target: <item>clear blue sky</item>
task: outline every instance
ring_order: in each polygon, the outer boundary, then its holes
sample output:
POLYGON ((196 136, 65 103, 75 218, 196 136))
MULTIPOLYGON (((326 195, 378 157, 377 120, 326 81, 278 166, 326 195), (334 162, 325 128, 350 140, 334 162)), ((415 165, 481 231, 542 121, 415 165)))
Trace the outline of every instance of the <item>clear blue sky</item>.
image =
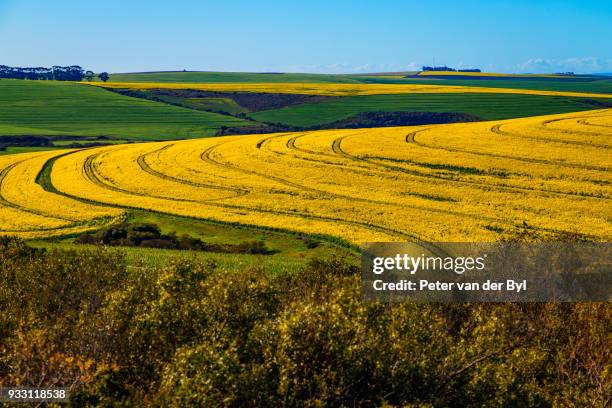
POLYGON ((464 0, 404 1, 315 0, 303 1, 234 1, 128 0, 74 1, 0 0, 0 64, 20 66, 43 66, 77 64, 96 71, 118 72, 185 69, 192 70, 316 72, 360 72, 410 70, 433 62, 459 67, 479 67, 489 71, 510 72, 536 72, 573 71, 584 73, 612 71, 612 0, 555 0, 475 1, 464 0))

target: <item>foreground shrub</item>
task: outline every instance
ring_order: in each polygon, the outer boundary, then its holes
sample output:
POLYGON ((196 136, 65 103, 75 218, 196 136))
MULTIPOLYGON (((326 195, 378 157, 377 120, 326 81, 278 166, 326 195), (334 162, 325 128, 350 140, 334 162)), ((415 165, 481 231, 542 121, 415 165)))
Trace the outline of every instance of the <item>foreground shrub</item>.
POLYGON ((611 393, 609 337, 612 314, 609 304, 385 304, 360 301, 357 269, 349 262, 338 260, 314 260, 299 273, 276 276, 272 280, 260 269, 229 273, 212 263, 181 262, 161 269, 129 268, 119 253, 96 249, 76 252, 68 251, 43 252, 31 250, 19 240, 0 239, 0 385, 71 385, 71 405, 76 406, 390 406, 449 407, 472 406, 605 406, 611 393))

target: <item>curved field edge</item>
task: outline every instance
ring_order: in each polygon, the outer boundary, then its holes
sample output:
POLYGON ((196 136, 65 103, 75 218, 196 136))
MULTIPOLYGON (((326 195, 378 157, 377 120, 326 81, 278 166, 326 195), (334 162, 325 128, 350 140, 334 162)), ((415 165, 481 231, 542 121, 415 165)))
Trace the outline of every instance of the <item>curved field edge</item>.
MULTIPOLYGON (((330 235, 324 234, 311 234, 284 228, 226 221, 206 218, 191 217, 169 213, 161 211, 156 211, 130 206, 115 205, 87 199, 67 194, 58 190, 51 181, 51 174, 53 166, 56 160, 73 152, 69 152, 54 157, 48 160, 40 171, 37 177, 36 182, 46 191, 88 204, 116 208, 126 210, 123 220, 129 221, 130 217, 129 210, 139 211, 144 213, 159 214, 165 216, 183 220, 191 220, 204 223, 236 229, 251 231, 260 231, 299 238, 308 238, 321 241, 346 250, 356 254, 361 252, 361 247, 344 239, 330 235)), ((58 239, 75 237, 80 234, 71 233, 67 234, 60 233, 48 238, 58 239)), ((90 230, 91 231, 100 229, 104 224, 90 230)))

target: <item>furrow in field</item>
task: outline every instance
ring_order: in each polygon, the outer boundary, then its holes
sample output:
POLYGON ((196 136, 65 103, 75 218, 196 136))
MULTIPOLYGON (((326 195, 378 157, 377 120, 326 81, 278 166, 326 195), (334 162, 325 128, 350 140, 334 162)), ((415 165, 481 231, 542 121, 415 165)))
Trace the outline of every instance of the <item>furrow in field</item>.
MULTIPOLYGON (((180 199, 156 195, 150 195, 124 189, 113 184, 99 175, 95 167, 95 161, 100 153, 87 156, 83 164, 83 173, 88 180, 101 188, 125 195, 146 198, 154 198, 171 202, 195 204, 201 204, 223 210, 223 209, 268 214, 286 217, 320 221, 325 223, 340 224, 364 229, 386 234, 390 237, 401 238, 413 240, 424 239, 422 238, 408 232, 382 225, 378 225, 368 222, 364 222, 336 217, 332 217, 306 213, 300 213, 288 211, 281 211, 269 209, 218 203, 212 203, 213 200, 202 202, 191 200, 180 199)), ((129 208, 154 209, 145 205, 141 206, 125 205, 121 204, 119 199, 118 207, 129 208)), ((171 204, 168 207, 158 206, 158 211, 174 214, 171 204)))
MULTIPOLYGON (((426 173, 397 165, 386 164, 381 162, 389 159, 383 157, 369 156, 358 157, 350 154, 341 148, 341 142, 347 137, 341 137, 333 141, 332 147, 332 151, 338 155, 351 160, 368 163, 375 167, 387 169, 393 172, 401 172, 409 175, 413 177, 435 180, 442 182, 470 186, 484 190, 496 189, 501 191, 528 192, 539 192, 547 194, 572 195, 584 196, 584 194, 571 193, 547 189, 523 187, 506 184, 502 184, 498 182, 481 182, 472 180, 460 179, 460 180, 448 175, 439 175, 430 173, 426 173)), ((477 155, 484 155, 499 158, 514 159, 514 157, 508 156, 476 153, 466 150, 454 149, 438 147, 433 147, 416 141, 415 134, 428 129, 423 129, 408 133, 405 139, 407 143, 411 143, 423 147, 451 152, 459 152, 477 155)), ((412 162, 408 160, 403 160, 408 164, 418 167, 423 167, 418 163, 412 162)), ((542 162, 534 160, 526 160, 533 163, 542 163, 542 162)))
MULTIPOLYGON (((479 156, 511 160, 521 162, 564 167, 608 172, 610 169, 602 166, 586 165, 570 163, 558 160, 550 160, 526 157, 524 156, 515 156, 496 153, 486 153, 472 150, 447 147, 443 147, 439 145, 435 145, 426 144, 425 142, 416 140, 416 135, 428 129, 424 129, 417 131, 411 132, 406 135, 406 142, 415 144, 422 147, 435 150, 441 150, 454 153, 464 153, 479 156)), ((494 125, 490 130, 494 133, 498 133, 493 129, 498 125, 494 125)))
POLYGON ((188 179, 178 178, 154 169, 147 162, 147 157, 152 156, 159 155, 160 152, 174 146, 172 145, 166 145, 166 146, 138 156, 137 161, 138 164, 143 171, 153 176, 166 180, 199 188, 205 188, 231 192, 234 194, 226 198, 230 198, 249 194, 249 191, 237 188, 220 186, 219 185, 196 182, 188 179))
POLYGON ((22 206, 7 200, 2 193, 2 191, 6 186, 5 180, 11 171, 20 164, 26 160, 21 160, 10 165, 4 168, 0 173, 0 205, 12 208, 27 213, 38 215, 49 219, 67 222, 74 222, 75 220, 70 219, 59 216, 54 216, 22 206))
MULTIPOLYGON (((330 197, 349 201, 365 203, 372 205, 399 207, 403 207, 405 204, 362 198, 356 195, 338 194, 325 190, 312 188, 304 185, 304 183, 299 184, 289 180, 263 173, 241 168, 240 167, 212 160, 210 155, 219 144, 206 150, 203 155, 208 163, 215 163, 221 166, 276 181, 280 183, 306 191, 315 193, 330 197)), ((489 222, 500 222, 504 224, 517 225, 514 223, 508 222, 491 217, 451 210, 412 204, 411 209, 422 211, 472 219, 476 219, 489 222)), ((270 138, 265 138, 256 143, 256 148, 261 149, 270 138)))
POLYGON ((51 235, 60 235, 88 230, 109 222, 119 215, 113 210, 109 211, 103 208, 87 205, 58 196, 43 189, 37 182, 38 176, 47 160, 63 152, 47 152, 16 155, 8 158, 14 161, 0 172, 0 228, 4 234, 16 234, 26 238, 32 238, 51 235))
MULTIPOLYGON (((540 142, 546 142, 566 144, 581 146, 598 148, 603 149, 608 149, 611 147, 606 144, 596 143, 588 141, 583 142, 581 141, 571 140, 559 138, 547 137, 532 136, 520 134, 510 131, 502 130, 503 124, 499 124, 491 127, 491 132, 501 136, 513 138, 520 138, 533 141, 540 142)), ((543 129, 550 130, 542 125, 539 127, 543 129)), ((574 134, 578 132, 576 132, 568 132, 574 134)))
POLYGON ((585 119, 580 119, 582 120, 578 120, 578 123, 582 125, 587 126, 601 128, 612 128, 612 125, 601 124, 593 123, 592 122, 585 119))

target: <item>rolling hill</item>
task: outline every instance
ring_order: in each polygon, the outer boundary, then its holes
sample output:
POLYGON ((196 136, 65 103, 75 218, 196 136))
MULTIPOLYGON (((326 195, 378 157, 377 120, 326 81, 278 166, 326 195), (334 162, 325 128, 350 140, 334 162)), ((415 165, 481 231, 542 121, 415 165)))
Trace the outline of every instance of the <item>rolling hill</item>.
POLYGON ((571 232, 596 240, 609 240, 612 234, 609 223, 611 191, 610 132, 612 109, 499 121, 389 128, 338 130, 227 137, 127 145, 4 156, 0 162, 1 176, 0 230, 28 237, 71 234, 111 222, 127 210, 138 209, 195 218, 271 228, 282 228, 314 235, 329 235, 351 242, 410 240, 449 242, 456 240, 495 241, 528 226, 532 233, 552 238, 571 232))
MULTIPOLYGON (((570 98, 534 95, 496 94, 407 94, 403 95, 373 95, 339 98, 322 101, 317 104, 304 104, 252 113, 248 116, 260 122, 280 123, 295 126, 314 126, 333 122, 365 112, 381 111, 392 112, 459 112, 476 116, 488 120, 504 119, 588 110, 597 107, 597 100, 587 100, 583 98, 570 98)), ((601 100, 600 104, 609 102, 612 106, 612 101, 601 100)))
POLYGON ((100 88, 84 86, 77 83, 47 81, 5 80, 0 80, 0 135, 86 136, 90 137, 103 136, 118 139, 141 140, 164 140, 211 136, 222 126, 238 126, 246 123, 244 120, 229 116, 183 108, 146 100, 126 97, 100 88))

